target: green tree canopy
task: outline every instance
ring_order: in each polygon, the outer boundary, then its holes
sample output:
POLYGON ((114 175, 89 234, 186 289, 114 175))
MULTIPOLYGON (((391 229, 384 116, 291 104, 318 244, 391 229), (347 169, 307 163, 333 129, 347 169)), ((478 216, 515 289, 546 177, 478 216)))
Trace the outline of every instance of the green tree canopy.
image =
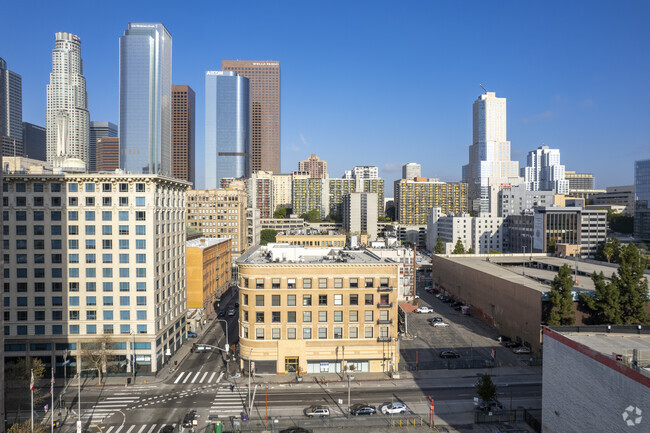
POLYGON ((556 250, 556 247, 557 241, 555 238, 551 238, 548 243, 547 246, 547 253, 550 254, 554 254, 556 250))
POLYGON ((265 229, 260 231, 260 245, 266 245, 269 243, 275 242, 276 241, 277 231, 273 229, 265 229))
POLYGON ((580 298, 592 312, 592 318, 596 324, 622 324, 622 311, 621 306, 620 291, 616 285, 606 281, 604 274, 601 272, 592 275, 592 281, 594 282, 595 292, 593 297, 589 294, 582 292, 579 294, 580 298))
POLYGON ((21 424, 13 424, 7 431, 7 433, 33 433, 46 433, 50 431, 48 427, 40 423, 35 422, 33 430, 32 429, 31 419, 29 419, 21 424))
POLYGON ((483 401, 487 401, 496 400, 497 396, 497 386, 493 382, 489 374, 483 374, 478 380, 476 384, 476 392, 479 398, 483 401))
POLYGON ((452 254, 465 254, 465 250, 463 245, 460 239, 458 239, 453 251, 452 250, 452 254))
POLYGON ((648 292, 648 281, 644 274, 646 267, 645 260, 640 257, 639 251, 633 243, 631 243, 622 248, 620 258, 619 267, 615 275, 612 276, 611 283, 616 285, 620 292, 622 311, 622 316, 624 324, 635 324, 646 323, 648 319, 645 308, 649 301, 648 292))
POLYGON ((548 326, 569 325, 575 324, 575 314, 573 308, 573 295, 571 290, 573 286, 573 278, 571 268, 565 263, 560 269, 558 273, 551 283, 551 290, 547 293, 551 309, 547 322, 548 326))
POLYGON ((471 247, 467 250, 467 254, 476 254, 474 249, 475 248, 471 247))
POLYGON ((436 254, 443 254, 444 252, 444 245, 442 240, 440 236, 438 236, 436 241, 436 245, 434 247, 434 251, 432 251, 436 254))
POLYGON ((275 211, 273 215, 273 218, 286 218, 287 214, 287 209, 285 208, 280 208, 275 211))
POLYGON ((317 222, 321 222, 320 213, 317 209, 313 209, 306 213, 304 213, 299 217, 301 218, 308 222, 312 223, 317 222))

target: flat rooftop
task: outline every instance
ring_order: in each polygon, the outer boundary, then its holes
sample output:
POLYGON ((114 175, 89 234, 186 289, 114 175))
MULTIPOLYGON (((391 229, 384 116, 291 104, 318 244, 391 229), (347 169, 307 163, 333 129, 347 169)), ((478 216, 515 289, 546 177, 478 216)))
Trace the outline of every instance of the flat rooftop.
POLYGON ((195 238, 197 239, 186 240, 186 247, 189 248, 191 247, 204 249, 227 241, 229 238, 195 238))
POLYGON ((382 258, 375 254, 367 250, 349 250, 341 248, 325 247, 308 247, 298 246, 281 243, 271 243, 265 246, 257 246, 249 250, 236 261, 240 264, 276 264, 280 265, 293 264, 341 264, 345 263, 352 264, 397 264, 398 262, 389 258, 382 258))

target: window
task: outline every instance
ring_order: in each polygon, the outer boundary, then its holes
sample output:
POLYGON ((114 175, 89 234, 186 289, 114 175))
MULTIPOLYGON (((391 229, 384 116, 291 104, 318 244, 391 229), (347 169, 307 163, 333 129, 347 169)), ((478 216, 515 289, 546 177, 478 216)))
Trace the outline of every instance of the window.
POLYGON ((102 211, 102 221, 112 221, 112 212, 110 211, 102 211))
POLYGON ((380 287, 384 288, 388 288, 389 286, 389 279, 387 278, 381 278, 380 281, 380 287))
POLYGON ((358 311, 349 311, 349 321, 352 322, 358 322, 358 311))
POLYGON ((128 310, 120 310, 120 320, 130 320, 130 311, 128 310))
POLYGON ((138 310, 136 313, 136 319, 139 320, 147 320, 147 311, 145 310, 138 310))
POLYGON ((287 322, 290 323, 296 323, 296 312, 294 311, 290 311, 288 312, 287 313, 287 322))
POLYGON ((296 339, 296 328, 287 328, 286 333, 287 331, 287 339, 296 339))
POLYGON ((136 228, 136 235, 146 235, 146 226, 142 225, 136 225, 135 230, 136 228))
POLYGON ((86 211, 85 214, 85 220, 88 221, 95 221, 95 212, 93 211, 86 211))
POLYGON ((69 298, 69 305, 72 306, 79 306, 79 297, 77 296, 72 296, 70 297, 69 298))
POLYGON ((243 296, 243 305, 248 305, 248 296, 249 295, 245 294, 243 296))
POLYGON ((142 239, 137 239, 136 242, 136 249, 142 250, 146 249, 146 240, 142 239))
POLYGON ((96 310, 87 310, 86 313, 86 320, 95 320, 97 319, 96 310))
POLYGON ((342 302, 343 295, 339 294, 335 294, 334 297, 334 304, 335 306, 339 306, 343 305, 343 300, 342 302))
POLYGON ((327 328, 318 328, 318 338, 321 339, 327 339, 327 328))
POLYGON ((106 306, 113 306, 113 297, 111 296, 104 296, 103 299, 103 305, 106 306))
POLYGON ((129 226, 127 225, 119 225, 119 235, 129 235, 129 226))
POLYGON ((380 315, 379 320, 386 321, 390 320, 389 319, 389 310, 385 310, 385 309, 379 312, 380 315))
POLYGON ((327 306, 327 295, 318 295, 319 301, 319 306, 327 306))
POLYGON ((137 296, 136 299, 136 305, 139 306, 145 306, 147 305, 146 296, 137 296))
POLYGON ((371 327, 365 327, 365 338, 373 338, 373 328, 371 327))
POLYGON ((350 278, 350 288, 358 288, 358 279, 356 278, 350 278))
POLYGON ((106 334, 113 334, 114 332, 114 326, 111 324, 104 324, 103 327, 103 333, 106 334))
POLYGON ((264 279, 256 279, 256 289, 263 289, 264 287, 264 279))
POLYGON ((85 259, 87 264, 92 264, 96 263, 96 255, 94 254, 86 254, 86 258, 85 259))
POLYGON ((311 295, 303 295, 303 306, 312 306, 311 295))
POLYGON ((365 288, 372 288, 373 286, 373 279, 371 278, 366 278, 365 281, 365 288))
POLYGON ((303 322, 306 323, 311 323, 312 321, 312 313, 309 311, 303 311, 303 322))
POLYGON ((120 239, 119 242, 119 249, 129 249, 129 240, 127 239, 120 239))
POLYGON ((119 285, 120 292, 128 292, 130 289, 130 284, 127 280, 127 282, 120 282, 119 285))
POLYGON ((136 197, 136 207, 144 207, 145 205, 145 197, 136 197))
POLYGON ((69 325, 69 334, 75 334, 73 335, 79 334, 79 325, 69 325))
POLYGON ((256 323, 264 323, 264 312, 256 312, 256 323))
POLYGON ((103 268, 102 271, 102 277, 105 278, 112 278, 113 276, 113 269, 111 268, 103 268))
POLYGON ((349 337, 351 339, 357 339, 358 337, 358 328, 354 327, 348 329, 349 337))
POLYGON ((104 310, 103 313, 103 320, 107 321, 109 320, 113 320, 113 311, 111 310, 104 310))
POLYGON ((141 292, 146 291, 146 282, 137 282, 136 285, 136 291, 141 292))
POLYGON ((145 278, 146 276, 146 268, 136 268, 136 277, 139 278, 145 278))
POLYGON ((342 339, 343 337, 343 328, 341 327, 335 327, 334 330, 334 339, 342 339))
POLYGON ((34 312, 35 316, 34 318, 35 320, 36 321, 44 321, 45 319, 45 311, 36 311, 34 312))
POLYGON ((287 288, 290 289, 295 289, 296 287, 296 279, 294 278, 289 278, 287 281, 287 288))
POLYGON ((342 288, 343 286, 343 279, 341 278, 335 278, 334 281, 334 288, 342 288))
POLYGON ((128 197, 119 197, 119 205, 120 207, 124 207, 128 206, 128 197))
POLYGON ((146 334, 147 332, 147 325, 145 324, 138 324, 136 325, 137 329, 137 333, 140 334, 146 334))
POLYGON ((319 288, 323 289, 327 288, 327 279, 325 278, 319 278, 319 288))
POLYGON ((130 334, 130 325, 126 324, 122 324, 121 326, 120 324, 120 333, 123 334, 130 334))
POLYGON ((85 192, 90 193, 95 192, 95 184, 93 183, 86 183, 84 184, 85 190, 85 192))
POLYGON ((264 295, 256 295, 256 306, 264 306, 264 295))
POLYGON ((112 258, 112 254, 108 253, 106 254, 102 254, 102 263, 104 263, 109 264, 113 262, 112 258))
POLYGON ((94 282, 86 282, 86 291, 89 292, 95 292, 96 290, 96 283, 94 282))
POLYGON ((279 289, 280 287, 280 279, 274 279, 276 278, 272 279, 272 289, 279 289))
POLYGON ((127 254, 119 254, 119 263, 122 264, 128 264, 129 262, 129 255, 127 254))
POLYGON ((365 311, 365 322, 373 322, 373 311, 365 311))
POLYGON ((272 306, 281 306, 280 295, 272 295, 272 306))
POLYGON ((144 211, 136 211, 135 213, 136 221, 146 221, 146 212, 144 211))
MULTIPOLYGON (((112 240, 110 239, 103 239, 102 242, 102 248, 105 249, 112 249, 112 240)), ((93 242, 93 250, 94 248, 94 239, 93 242)), ((87 247, 88 249, 88 246, 87 247)))
POLYGON ((102 205, 105 206, 111 206, 112 204, 112 198, 110 197, 105 197, 107 196, 103 197, 102 198, 102 205))
POLYGON ((389 336, 389 331, 388 333, 389 328, 385 326, 380 327, 380 332, 379 337, 383 339, 387 339, 389 336))
POLYGON ((279 312, 272 312, 272 323, 281 323, 281 313, 279 312))
POLYGON ((311 289, 312 287, 312 281, 310 278, 307 278, 303 279, 303 288, 306 289, 311 289))
POLYGON ((86 305, 89 306, 96 306, 96 296, 87 296, 86 299, 86 305))
POLYGON ((343 312, 341 311, 334 311, 334 322, 342 322, 343 320, 343 312))
POLYGON ((322 323, 326 323, 327 321, 327 312, 325 311, 319 311, 318 314, 318 321, 322 323))
POLYGON ((368 305, 373 305, 373 294, 366 294, 365 297, 365 305, 370 306, 368 305))
POLYGON ((296 306, 296 295, 287 295, 287 306, 296 306))
POLYGON ((103 282, 102 284, 103 288, 103 292, 112 292, 113 290, 113 286, 112 282, 103 282))
POLYGON ((119 221, 129 221, 129 212, 127 211, 119 211, 118 213, 118 217, 119 221))
POLYGON ((312 337, 312 329, 310 328, 303 328, 303 339, 311 339, 312 337))
POLYGON ((68 263, 71 264, 75 264, 79 263, 79 255, 77 254, 69 254, 68 263))
POLYGON ((256 328, 256 339, 259 340, 263 340, 264 338, 264 329, 262 328, 256 328))
POLYGON ((135 186, 135 191, 138 192, 145 192, 145 184, 143 183, 136 183, 135 186))
POLYGON ((59 321, 63 320, 63 315, 61 310, 56 310, 52 311, 52 320, 55 321, 59 321))
MULTIPOLYGON (((68 192, 70 192, 74 193, 78 192, 78 184, 76 183, 69 183, 68 186, 68 192)), ((17 189, 18 192, 18 187, 17 189)), ((18 186, 18 184, 16 185, 18 186)))

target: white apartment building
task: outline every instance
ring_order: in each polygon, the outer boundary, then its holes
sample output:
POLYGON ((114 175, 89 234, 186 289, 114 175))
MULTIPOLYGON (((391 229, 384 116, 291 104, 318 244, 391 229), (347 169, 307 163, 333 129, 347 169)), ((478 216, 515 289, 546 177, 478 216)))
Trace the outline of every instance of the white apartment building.
POLYGON ((3 189, 4 317, 5 361, 25 356, 39 357, 49 366, 62 362, 64 356, 71 360, 73 369, 79 367, 79 355, 86 349, 108 337, 115 357, 106 368, 111 373, 131 372, 133 365, 137 374, 155 373, 186 339, 185 315, 186 311, 185 212, 188 183, 155 175, 92 174, 9 174, 4 176, 3 189))
POLYGON ((402 166, 402 179, 411 179, 411 180, 417 177, 421 177, 421 165, 417 163, 408 163, 402 166))
POLYGON ((543 206, 553 206, 555 203, 555 193, 552 191, 541 191, 543 190, 534 191, 528 190, 524 184, 515 186, 502 188, 498 193, 498 211, 497 215, 505 218, 511 215, 519 215, 527 213, 532 214, 534 207, 543 206))
POLYGON ((351 192, 343 197, 342 210, 342 221, 344 230, 352 234, 367 234, 369 240, 377 240, 378 198, 378 193, 358 192, 351 192))
POLYGON ((343 177, 345 179, 359 179, 363 180, 368 179, 379 179, 378 166, 356 166, 351 170, 345 170, 343 177))
POLYGON ((433 208, 428 217, 427 243, 428 247, 432 252, 439 236, 441 238, 445 247, 444 254, 449 254, 453 251, 459 239, 463 245, 465 250, 473 249, 476 254, 486 254, 493 250, 503 252, 503 246, 505 234, 504 218, 485 214, 475 217, 465 213, 450 215, 443 215, 440 208, 433 208))
POLYGON ((521 175, 524 179, 524 183, 528 191, 552 191, 558 194, 569 194, 569 181, 565 179, 565 166, 560 163, 560 149, 552 149, 547 146, 540 146, 539 148, 528 153, 526 167, 521 168, 521 175))
POLYGON ((292 208, 292 182, 293 174, 274 174, 272 178, 273 212, 281 208, 292 208))

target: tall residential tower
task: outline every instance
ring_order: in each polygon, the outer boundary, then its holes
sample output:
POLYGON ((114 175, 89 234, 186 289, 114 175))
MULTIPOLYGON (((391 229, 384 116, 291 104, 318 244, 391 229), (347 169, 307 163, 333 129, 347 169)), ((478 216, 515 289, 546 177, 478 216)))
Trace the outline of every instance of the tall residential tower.
POLYGON ((172 85, 172 152, 171 163, 172 177, 190 182, 195 184, 195 93, 191 87, 187 85, 172 85))
POLYGON ((88 99, 81 55, 81 41, 78 36, 65 32, 56 32, 55 37, 55 47, 52 53, 52 71, 47 89, 47 110, 46 115, 47 145, 47 161, 52 163, 54 167, 77 171, 85 171, 88 163, 88 150, 90 138, 90 124, 88 106, 88 99))
POLYGON ((172 96, 171 92, 172 72, 172 37, 162 23, 130 23, 119 42, 120 70, 119 86, 120 100, 119 134, 120 140, 120 166, 128 173, 133 173, 171 175, 171 106, 172 96))
POLYGON ((239 75, 249 79, 250 95, 251 146, 250 151, 250 172, 254 173, 258 171, 269 171, 280 174, 280 63, 276 61, 223 61, 222 63, 222 71, 234 71, 239 75))
POLYGON ((521 178, 523 176, 527 191, 553 191, 557 194, 569 194, 569 181, 565 179, 565 166, 560 164, 560 149, 551 149, 547 146, 540 146, 539 148, 528 153, 526 167, 521 167, 521 178))
POLYGON ((7 69, 7 65, 5 60, 0 57, 0 143, 2 146, 2 155, 7 156, 23 156, 22 120, 22 79, 20 75, 7 69))

